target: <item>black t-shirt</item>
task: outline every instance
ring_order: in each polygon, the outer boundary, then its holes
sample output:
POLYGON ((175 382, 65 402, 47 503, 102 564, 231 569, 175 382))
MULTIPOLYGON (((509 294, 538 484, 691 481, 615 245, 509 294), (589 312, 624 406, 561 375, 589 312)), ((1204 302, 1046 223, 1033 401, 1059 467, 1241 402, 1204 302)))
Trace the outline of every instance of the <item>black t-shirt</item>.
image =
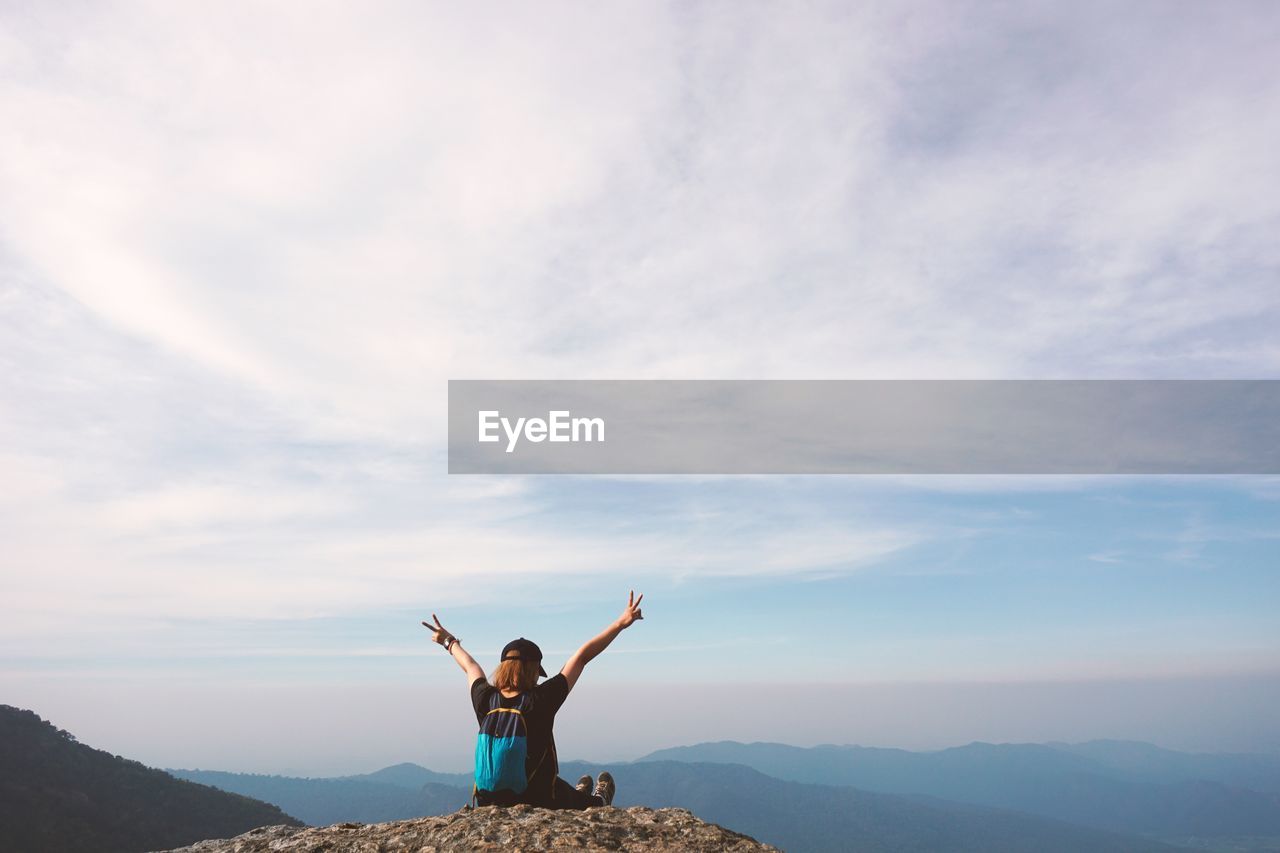
MULTIPOLYGON (((538 685, 530 691, 531 699, 525 715, 528 743, 526 770, 529 777, 529 784, 522 801, 533 804, 548 802, 559 770, 553 734, 554 717, 566 698, 569 690, 567 681, 561 673, 538 685)), ((478 678, 471 684, 471 695, 478 722, 482 721, 490 709, 491 696, 499 692, 483 678, 478 678)), ((502 697, 499 693, 500 707, 516 707, 520 697, 502 697)))

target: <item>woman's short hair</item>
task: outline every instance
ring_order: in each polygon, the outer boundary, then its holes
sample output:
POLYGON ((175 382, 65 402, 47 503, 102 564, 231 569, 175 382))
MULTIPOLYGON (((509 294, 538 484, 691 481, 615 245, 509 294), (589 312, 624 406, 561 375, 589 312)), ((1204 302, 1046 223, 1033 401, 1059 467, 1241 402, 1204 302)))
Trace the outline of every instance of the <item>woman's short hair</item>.
POLYGON ((538 661, 528 661, 516 659, 502 660, 492 675, 492 685, 499 690, 512 690, 522 692, 527 692, 536 686, 539 675, 540 665, 538 661))

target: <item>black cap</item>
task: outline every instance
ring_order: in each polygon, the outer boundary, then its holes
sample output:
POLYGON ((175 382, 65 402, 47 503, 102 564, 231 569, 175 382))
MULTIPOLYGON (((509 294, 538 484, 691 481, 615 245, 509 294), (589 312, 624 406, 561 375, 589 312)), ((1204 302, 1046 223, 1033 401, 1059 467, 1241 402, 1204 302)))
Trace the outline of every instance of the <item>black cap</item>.
POLYGON ((502 651, 501 660, 511 660, 534 661, 539 663, 539 675, 546 678, 547 674, 541 666, 543 656, 538 646, 534 643, 524 638, 519 638, 507 644, 502 651))

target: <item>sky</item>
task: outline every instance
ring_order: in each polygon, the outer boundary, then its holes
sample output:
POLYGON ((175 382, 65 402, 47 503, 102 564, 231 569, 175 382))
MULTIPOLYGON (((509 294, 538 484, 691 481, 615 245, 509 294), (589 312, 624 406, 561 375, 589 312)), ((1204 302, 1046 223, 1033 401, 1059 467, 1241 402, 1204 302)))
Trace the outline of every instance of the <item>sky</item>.
POLYGON ((1181 749, 1279 752, 1280 480, 1263 477, 666 477, 447 476, 447 379, 1280 379, 1280 74, 1280 7, 1271 2, 512 4, 499 10, 440 3, 0 4, 0 701, 31 708, 89 743, 159 766, 313 774, 361 772, 399 761, 466 770, 474 732, 463 677, 417 623, 436 612, 487 667, 512 636, 537 639, 554 667, 618 614, 630 588, 645 592, 645 618, 590 667, 556 727, 564 757, 627 760, 659 747, 720 738, 938 748, 972 741, 1133 738, 1181 749), (728 696, 750 698, 731 732, 699 710, 728 696), (814 696, 837 696, 844 731, 823 730, 814 696))

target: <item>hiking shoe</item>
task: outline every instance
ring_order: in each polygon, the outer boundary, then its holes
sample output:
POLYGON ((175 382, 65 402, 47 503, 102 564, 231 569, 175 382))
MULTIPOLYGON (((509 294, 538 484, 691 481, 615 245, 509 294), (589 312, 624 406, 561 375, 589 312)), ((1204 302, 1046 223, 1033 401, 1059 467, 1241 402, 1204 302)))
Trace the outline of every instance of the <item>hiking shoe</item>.
POLYGON ((608 771, 600 773, 593 793, 602 799, 603 805, 607 806, 611 805, 616 789, 614 779, 608 771))
POLYGON ((593 782, 591 775, 583 775, 578 781, 575 787, 577 791, 584 793, 591 793, 593 782))

